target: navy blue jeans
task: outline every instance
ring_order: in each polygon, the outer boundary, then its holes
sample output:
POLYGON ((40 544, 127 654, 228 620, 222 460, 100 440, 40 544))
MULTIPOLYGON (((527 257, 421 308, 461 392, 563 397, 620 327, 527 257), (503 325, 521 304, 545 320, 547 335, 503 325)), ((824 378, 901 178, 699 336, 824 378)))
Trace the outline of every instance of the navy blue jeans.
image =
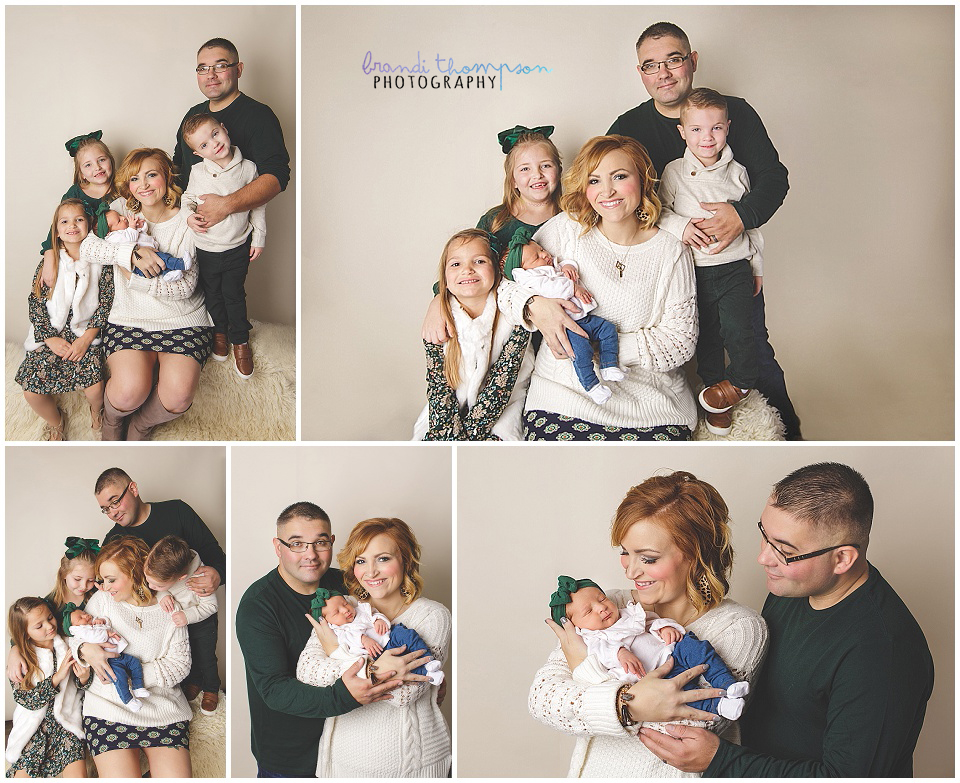
POLYGON ((203 692, 218 693, 221 683, 218 670, 218 664, 216 650, 218 631, 218 612, 209 617, 187 626, 192 658, 191 670, 183 683, 199 686, 203 692))
MULTIPOLYGON (((420 651, 424 652, 432 657, 431 651, 416 631, 407 627, 400 623, 391 626, 388 642, 384 649, 390 649, 398 647, 402 645, 406 645, 405 652, 420 651)), ((411 671, 420 675, 428 675, 424 666, 420 666, 411 671)))
POLYGON ((233 345, 247 343, 251 326, 248 320, 244 285, 250 263, 251 235, 240 246, 221 252, 212 252, 197 248, 197 261, 207 309, 214 323, 214 332, 226 334, 233 345))
POLYGON ((588 391, 598 384, 599 380, 593 366, 593 351, 592 340, 599 344, 599 365, 601 369, 618 366, 619 341, 616 327, 608 321, 592 314, 588 314, 576 322, 589 336, 588 340, 568 329, 567 333, 575 353, 573 362, 576 373, 584 389, 588 391))
POLYGON ((765 324, 764 292, 762 290, 753 300, 752 322, 758 352, 759 374, 755 387, 778 412, 785 426, 787 440, 801 440, 800 422, 786 389, 784 373, 776 359, 774 350, 769 341, 769 336, 765 324))
POLYGON ((706 386, 713 386, 726 378, 736 387, 750 389, 755 387, 759 376, 758 350, 752 322, 753 276, 748 260, 740 260, 713 266, 696 267, 697 301, 699 320, 699 336, 696 349, 698 373, 706 386), (724 366, 724 348, 730 359, 729 366, 724 366))
MULTIPOLYGON (((672 678, 696 665, 707 664, 708 668, 704 675, 711 687, 725 689, 737 681, 721 658, 708 641, 698 639, 692 632, 687 632, 675 646, 672 655, 675 661, 674 666, 666 678, 672 678)), ((716 714, 717 710, 718 698, 690 702, 689 706, 716 714)), ((688 690, 700 688, 695 679, 682 688, 688 690)))
POLYGON ((116 657, 107 660, 116 678, 115 688, 123 703, 126 704, 133 698, 128 683, 128 678, 132 683, 133 689, 144 688, 143 668, 140 661, 130 654, 124 653, 116 657))
MULTIPOLYGON (((153 251, 164 261, 165 271, 173 271, 171 270, 185 271, 185 265, 182 259, 160 251, 153 251)), ((145 277, 144 273, 136 267, 133 267, 133 273, 142 277, 145 277)))

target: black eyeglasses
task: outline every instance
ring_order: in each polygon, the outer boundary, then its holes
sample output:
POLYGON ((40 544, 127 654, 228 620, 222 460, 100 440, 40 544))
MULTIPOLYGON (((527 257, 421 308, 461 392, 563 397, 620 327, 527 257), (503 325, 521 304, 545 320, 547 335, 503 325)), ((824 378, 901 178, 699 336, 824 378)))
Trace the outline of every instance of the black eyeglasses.
POLYGON ((133 482, 131 481, 119 496, 115 500, 110 502, 106 505, 100 507, 101 513, 106 514, 111 510, 115 510, 120 504, 123 498, 129 489, 133 482))
POLYGON ((659 71, 661 65, 665 65, 670 70, 674 70, 680 67, 691 55, 689 53, 684 56, 675 56, 663 61, 654 61, 646 62, 640 65, 640 70, 647 75, 651 75, 659 71))
POLYGON ((216 73, 224 73, 226 70, 239 64, 239 61, 234 63, 227 63, 221 62, 211 65, 198 65, 196 68, 196 74, 205 75, 212 70, 216 73))
POLYGON ((794 562, 816 557, 842 547, 849 546, 859 549, 859 544, 842 544, 829 547, 806 554, 794 556, 788 556, 772 543, 765 533, 762 523, 762 521, 758 521, 758 527, 765 543, 773 549, 782 563, 788 565, 794 562))
POLYGON ((298 541, 290 542, 277 538, 278 541, 295 553, 304 553, 311 545, 316 552, 326 551, 332 549, 332 541, 329 539, 322 539, 312 542, 298 541))

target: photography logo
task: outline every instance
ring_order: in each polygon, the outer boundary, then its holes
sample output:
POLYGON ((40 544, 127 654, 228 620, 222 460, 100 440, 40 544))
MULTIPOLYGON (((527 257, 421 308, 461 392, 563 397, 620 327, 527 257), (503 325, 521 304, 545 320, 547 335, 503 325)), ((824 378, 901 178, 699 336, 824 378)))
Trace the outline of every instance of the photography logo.
POLYGON ((362 69, 365 76, 371 77, 373 89, 401 90, 406 89, 420 90, 455 89, 498 89, 502 91, 505 78, 516 75, 522 76, 552 72, 552 69, 538 64, 528 65, 521 63, 475 63, 464 65, 458 64, 453 57, 444 57, 436 53, 432 59, 425 59, 418 50, 415 65, 399 64, 376 60, 370 50, 363 57, 362 69))

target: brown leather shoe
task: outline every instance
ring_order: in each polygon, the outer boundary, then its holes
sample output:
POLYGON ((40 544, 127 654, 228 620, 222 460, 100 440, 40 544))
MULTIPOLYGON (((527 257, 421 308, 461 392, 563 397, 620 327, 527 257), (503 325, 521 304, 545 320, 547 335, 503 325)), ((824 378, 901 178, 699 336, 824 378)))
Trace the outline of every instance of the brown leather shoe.
POLYGON ((204 692, 201 702, 200 711, 205 715, 211 716, 215 714, 219 703, 219 697, 218 693, 204 692))
POLYGON ((715 435, 722 436, 726 436, 731 432, 732 424, 732 413, 729 411, 721 413, 706 412, 705 423, 708 431, 715 435))
POLYGON ((226 334, 215 332, 213 342, 213 358, 217 361, 225 361, 229 355, 229 347, 226 334))
POLYGON ((182 689, 184 694, 188 701, 192 701, 201 693, 201 688, 194 684, 182 684, 182 689))
POLYGON ((704 389, 699 393, 699 401, 705 410, 712 413, 722 413, 727 411, 746 397, 747 393, 736 387, 727 379, 704 389))
POLYGON ((254 371, 254 366, 251 349, 248 343, 233 346, 234 355, 237 373, 243 378, 246 379, 252 376, 254 371))

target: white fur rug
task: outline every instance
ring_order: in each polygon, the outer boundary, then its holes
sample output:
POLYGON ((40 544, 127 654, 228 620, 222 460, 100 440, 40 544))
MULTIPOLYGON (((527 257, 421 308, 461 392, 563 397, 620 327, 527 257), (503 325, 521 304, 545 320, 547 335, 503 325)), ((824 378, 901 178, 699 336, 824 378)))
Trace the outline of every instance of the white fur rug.
MULTIPOLYGON (((296 352, 294 327, 254 322, 250 340, 254 355, 255 371, 253 377, 245 380, 236 375, 232 357, 222 363, 209 358, 203 370, 199 386, 193 405, 182 417, 156 428, 151 440, 176 441, 295 440, 295 416, 296 352)), ((23 345, 7 342, 6 347, 6 381, 5 440, 20 441, 40 440, 44 424, 24 400, 21 387, 13 380, 23 356, 23 345)), ((66 435, 68 440, 92 441, 89 408, 81 391, 60 397, 60 406, 66 415, 66 435)))
MULTIPOLYGON (((732 429, 729 435, 723 436, 714 435, 707 430, 703 418, 699 420, 693 435, 693 441, 771 441, 784 440, 785 427, 781 421, 778 413, 758 391, 752 389, 746 398, 733 409, 732 429)), ((702 384, 694 390, 696 395, 703 388, 702 384)))

